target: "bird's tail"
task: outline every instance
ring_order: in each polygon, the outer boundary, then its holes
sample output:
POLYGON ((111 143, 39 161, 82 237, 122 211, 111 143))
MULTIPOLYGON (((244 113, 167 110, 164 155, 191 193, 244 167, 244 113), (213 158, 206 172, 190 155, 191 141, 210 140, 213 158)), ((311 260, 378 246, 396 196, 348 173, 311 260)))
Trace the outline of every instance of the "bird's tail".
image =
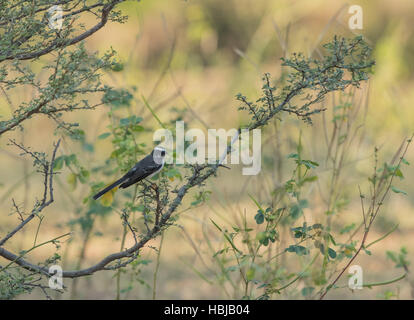
POLYGON ((106 193, 114 188, 123 182, 123 181, 127 178, 123 177, 121 178, 110 185, 99 192, 93 196, 93 199, 96 200, 106 193))

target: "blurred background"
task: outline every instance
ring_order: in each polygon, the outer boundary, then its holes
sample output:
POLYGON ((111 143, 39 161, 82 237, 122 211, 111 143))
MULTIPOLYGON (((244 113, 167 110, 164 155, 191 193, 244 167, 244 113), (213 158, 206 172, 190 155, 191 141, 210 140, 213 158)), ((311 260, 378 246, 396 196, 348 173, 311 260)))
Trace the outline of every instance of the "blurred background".
MULTIPOLYGON (((132 112, 143 117, 146 128, 158 129, 158 124, 143 105, 141 95, 145 96, 162 121, 168 121, 181 112, 189 128, 236 128, 248 118, 237 110, 238 104, 234 97, 239 92, 253 100, 259 97, 263 72, 269 72, 275 80, 281 76, 281 58, 297 51, 316 58, 323 54, 321 45, 331 40, 334 34, 349 37, 362 33, 373 48, 376 65, 371 80, 355 93, 352 103, 357 107, 353 114, 352 131, 356 138, 347 145, 343 171, 338 187, 344 199, 340 214, 331 219, 338 228, 362 221, 358 185, 369 193, 367 178, 372 172, 374 147, 379 147, 379 162, 389 161, 400 145, 414 130, 413 90, 414 50, 413 26, 414 4, 411 0, 352 1, 302 0, 269 1, 265 0, 193 0, 145 1, 128 2, 119 6, 129 18, 125 24, 110 24, 87 40, 87 49, 104 53, 110 46, 116 50, 124 67, 122 71, 104 76, 105 82, 119 88, 136 88, 131 105, 132 112), (363 30, 349 30, 349 5, 360 5, 363 10, 363 30)), ((300 134, 305 156, 321 164, 315 171, 320 177, 319 182, 306 190, 307 197, 314 200, 304 213, 308 220, 315 223, 325 218, 324 193, 329 184, 328 173, 332 168, 326 159, 330 136, 335 125, 334 106, 341 102, 342 97, 332 96, 323 103, 328 110, 322 115, 316 115, 312 127, 291 116, 265 129, 262 138, 262 172, 255 177, 241 176, 241 166, 232 166, 232 170, 224 170, 206 186, 212 193, 206 204, 186 211, 188 205, 183 204, 177 227, 171 227, 164 235, 160 254, 148 246, 141 254, 144 263, 126 272, 121 279, 121 298, 132 299, 152 298, 156 269, 156 299, 202 299, 241 298, 240 289, 231 287, 218 276, 220 267, 212 255, 223 246, 223 238, 209 219, 229 228, 240 223, 243 214, 253 227, 257 208, 248 193, 263 203, 269 202, 269 193, 289 178, 292 166, 285 157, 295 151, 300 134)), ((392 193, 382 208, 370 237, 371 242, 398 224, 398 228, 380 244, 370 248, 371 256, 362 252, 355 262, 364 269, 364 283, 382 282, 398 277, 403 271, 387 258, 386 251, 399 252, 401 247, 406 246, 408 260, 414 260, 414 212, 414 166, 406 166, 403 171, 405 179, 398 182, 398 187, 408 195, 392 193)), ((7 144, 7 138, 15 138, 36 150, 51 151, 52 142, 58 138, 53 135, 55 124, 45 118, 39 117, 25 123, 23 132, 15 131, 0 139, 0 233, 4 233, 16 224, 16 216, 9 216, 12 206, 11 197, 29 209, 42 183, 33 170, 30 159, 19 157, 19 152, 7 144)), ((119 250, 122 227, 118 215, 108 214, 96 221, 92 232, 85 245, 85 235, 77 229, 71 241, 63 243, 60 251, 65 269, 91 265, 106 255, 119 250)), ((103 164, 113 151, 110 141, 97 139, 109 123, 106 106, 95 111, 77 112, 66 116, 68 120, 79 122, 94 152, 87 152, 71 140, 63 139, 61 153, 76 153, 82 165, 103 164)), ((82 209, 82 198, 91 191, 80 187, 72 191, 66 180, 67 170, 57 177, 55 203, 45 211, 46 218, 39 235, 44 241, 71 230, 70 220, 77 218, 82 209)), ((99 272, 93 276, 79 279, 74 293, 73 280, 65 279, 68 290, 59 298, 94 299, 111 299, 116 296, 114 272, 99 272)), ((329 293, 329 298, 354 299, 413 298, 410 274, 407 279, 390 285, 357 290, 339 289, 329 293)), ((32 224, 15 238, 10 250, 18 251, 31 245, 37 224, 32 224)), ((46 247, 29 254, 30 261, 45 259, 55 249, 46 247)), ((305 298, 299 294, 303 286, 299 281, 294 289, 273 299, 305 298)), ((7 117, 11 112, 8 102, 0 95, 0 115, 7 117)), ((27 91, 11 96, 13 103, 30 98, 31 93, 27 91)), ((285 265, 294 272, 300 271, 301 267, 293 260, 285 265)), ((138 140, 150 144, 151 133, 139 135, 138 140)), ((414 163, 414 148, 410 148, 406 158, 409 162, 414 163)), ((20 298, 36 298, 38 292, 20 298)), ((150 245, 160 247, 159 238, 150 245)), ((339 283, 347 284, 346 275, 339 283)), ((128 239, 127 246, 132 244, 133 239, 128 239)))

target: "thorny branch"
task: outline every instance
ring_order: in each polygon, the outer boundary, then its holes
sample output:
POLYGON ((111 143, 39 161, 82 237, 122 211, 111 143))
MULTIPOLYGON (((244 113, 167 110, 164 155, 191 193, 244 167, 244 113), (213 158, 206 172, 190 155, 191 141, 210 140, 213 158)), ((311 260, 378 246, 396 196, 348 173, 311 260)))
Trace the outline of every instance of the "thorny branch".
POLYGON ((377 163, 375 164, 372 182, 374 187, 371 196, 370 206, 365 211, 364 200, 365 196, 362 194, 360 188, 359 190, 361 201, 361 207, 363 218, 364 231, 361 242, 355 253, 336 277, 326 288, 320 295, 320 300, 324 299, 324 298, 329 291, 338 281, 363 249, 367 247, 365 245, 372 225, 376 218, 383 203, 391 188, 393 180, 396 175, 396 171, 400 166, 414 137, 414 135, 406 141, 404 148, 404 142, 392 159, 391 164, 392 166, 398 160, 394 170, 390 173, 384 168, 382 175, 377 179, 377 163))
MULTIPOLYGON (((72 38, 66 39, 62 38, 58 33, 56 38, 43 48, 39 50, 32 51, 23 49, 13 53, 1 53, 0 58, 0 62, 7 60, 27 60, 37 58, 60 48, 73 45, 87 38, 105 26, 108 21, 109 15, 116 5, 126 0, 115 0, 105 3, 100 1, 97 3, 88 6, 84 4, 81 8, 62 16, 63 19, 79 15, 84 12, 91 12, 92 9, 101 8, 99 18, 99 22, 95 25, 82 33, 72 38)), ((29 16, 28 10, 21 10, 25 12, 16 17, 11 22, 0 18, 0 26, 9 26, 17 21, 29 16)), ((19 48, 28 41, 36 32, 29 32, 19 39, 13 41, 13 45, 18 44, 19 48)), ((46 7, 42 7, 34 11, 35 13, 46 11, 55 3, 51 3, 51 5, 46 7)), ((63 5, 69 3, 72 1, 60 1, 55 4, 63 5)), ((77 6, 80 2, 79 0, 78 3, 72 9, 77 6)), ((15 45, 10 47, 15 49, 15 45)), ((31 16, 34 13, 30 12, 31 16)))
MULTIPOLYGON (((24 151, 24 153, 31 155, 31 156, 42 164, 43 170, 42 172, 44 176, 44 192, 43 197, 40 203, 36 203, 29 216, 20 223, 17 227, 7 234, 4 238, 0 240, 0 251, 2 246, 19 231, 37 215, 54 201, 53 194, 53 175, 55 174, 53 171, 53 167, 55 160, 57 150, 60 144, 60 139, 55 145, 50 163, 46 161, 27 149, 23 146, 18 144, 13 140, 10 140, 10 142, 24 151)), ((23 218, 23 214, 19 210, 13 199, 13 204, 21 220, 23 218)))
POLYGON ((116 52, 112 51, 100 57, 86 52, 82 41, 104 27, 109 20, 123 22, 125 17, 121 16, 114 9, 116 5, 126 0, 113 0, 107 1, 97 0, 88 5, 83 1, 64 1, 46 1, 41 5, 32 1, 21 1, 16 4, 5 4, 0 7, 0 72, 0 84, 3 94, 7 95, 7 91, 17 88, 34 90, 33 99, 29 102, 24 102, 13 108, 13 113, 10 119, 0 121, 0 135, 20 127, 22 123, 35 115, 42 114, 57 122, 58 126, 72 134, 71 125, 59 119, 63 113, 79 110, 92 110, 102 104, 89 105, 88 99, 91 93, 107 93, 111 88, 101 84, 99 71, 106 68, 110 68, 116 52), (52 52, 57 54, 52 56, 55 61, 41 71, 51 70, 49 79, 43 85, 38 74, 34 73, 24 61, 35 59, 52 52), (47 10, 53 5, 63 6, 63 29, 58 31, 49 28, 47 23, 48 15, 47 10), (75 22, 83 12, 97 14, 99 22, 85 31, 80 24, 76 25, 75 22), (43 19, 37 16, 44 12, 43 19), (75 49, 68 48, 78 43, 75 49), (33 41, 35 35, 37 40, 33 41))

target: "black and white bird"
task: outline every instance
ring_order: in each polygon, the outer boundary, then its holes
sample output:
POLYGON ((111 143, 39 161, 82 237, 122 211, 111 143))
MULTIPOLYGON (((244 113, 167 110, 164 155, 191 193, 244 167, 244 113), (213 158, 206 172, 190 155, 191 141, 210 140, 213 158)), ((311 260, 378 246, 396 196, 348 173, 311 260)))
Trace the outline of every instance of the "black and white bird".
POLYGON ((93 196, 93 199, 96 200, 106 193, 119 185, 119 188, 126 188, 146 178, 150 178, 157 173, 162 170, 164 165, 166 152, 163 147, 157 146, 151 153, 141 160, 135 164, 135 166, 119 179, 110 185, 93 196))

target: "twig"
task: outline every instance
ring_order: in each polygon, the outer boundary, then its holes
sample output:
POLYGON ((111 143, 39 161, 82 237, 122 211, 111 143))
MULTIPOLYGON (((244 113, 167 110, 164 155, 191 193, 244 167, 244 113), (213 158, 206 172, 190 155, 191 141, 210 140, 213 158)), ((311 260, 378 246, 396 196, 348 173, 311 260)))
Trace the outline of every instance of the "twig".
MULTIPOLYGON (((2 239, 0 241, 0 247, 2 246, 28 223, 40 212, 54 201, 53 194, 53 176, 54 174, 53 169, 57 150, 60 144, 60 138, 55 145, 51 160, 49 165, 45 168, 46 171, 44 173, 45 177, 44 190, 44 195, 40 206, 35 206, 32 211, 30 215, 25 219, 13 230, 2 239), (47 199, 47 194, 46 192, 49 188, 49 199, 47 199), (47 181, 47 177, 49 177, 49 181, 47 181), (48 172, 47 167, 50 168, 48 172)), ((29 154, 36 158, 34 154, 30 153, 29 154)))
MULTIPOLYGON (((378 192, 381 192, 381 188, 377 188, 377 192, 372 194, 373 201, 368 211, 369 220, 365 229, 361 243, 359 247, 355 253, 338 275, 331 284, 329 284, 320 296, 320 301, 324 298, 330 289, 335 285, 359 254, 361 250, 366 248, 365 243, 371 227, 377 215, 382 204, 390 189, 397 170, 394 170, 383 194, 378 203, 374 202, 378 195, 379 196, 378 192)), ((414 133, 409 140, 408 138, 405 148, 401 154, 402 147, 400 147, 394 157, 392 162, 400 155, 398 163, 396 168, 399 168, 403 159, 414 136, 414 133)), ((387 179, 385 171, 379 180, 378 185, 385 184, 387 179)), ((375 171, 374 175, 377 173, 375 171)), ((376 181, 373 182, 376 184, 376 181)), ((373 243, 369 244, 372 245, 373 243)))

